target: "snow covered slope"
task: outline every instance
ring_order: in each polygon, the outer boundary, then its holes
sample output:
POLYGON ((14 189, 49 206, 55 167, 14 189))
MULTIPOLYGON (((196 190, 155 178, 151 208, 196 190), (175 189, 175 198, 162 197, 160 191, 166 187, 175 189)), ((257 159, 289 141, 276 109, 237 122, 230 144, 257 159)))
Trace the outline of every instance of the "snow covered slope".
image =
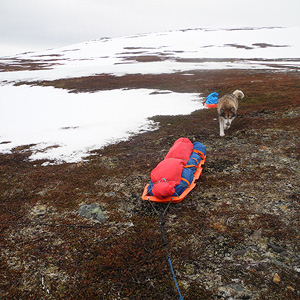
POLYGON ((34 144, 31 159, 47 159, 59 162, 79 162, 90 150, 100 148, 110 143, 127 138, 140 131, 153 129, 157 125, 148 120, 150 116, 161 114, 188 114, 197 109, 203 108, 198 94, 156 93, 152 90, 117 90, 78 94, 70 94, 65 91, 48 87, 26 86, 13 86, 20 81, 36 81, 87 76, 102 74, 111 74, 115 76, 122 76, 126 74, 156 74, 180 72, 209 69, 269 69, 273 70, 300 69, 300 27, 292 28, 255 28, 233 29, 196 29, 131 36, 110 39, 106 38, 42 52, 21 54, 15 57, 5 57, 0 60, 0 92, 1 117, 0 122, 0 152, 8 152, 20 145, 34 144), (30 69, 33 64, 35 70, 30 69))
POLYGON ((40 71, 22 72, 13 72, 9 74, 0 74, 0 80, 40 80, 47 79, 52 80, 60 78, 84 76, 99 74, 112 74, 120 76, 126 74, 155 74, 202 69, 247 68, 278 68, 294 66, 299 68, 300 64, 299 58, 300 48, 300 27, 292 28, 257 28, 224 30, 200 29, 149 34, 109 39, 107 38, 74 45, 67 47, 34 53, 21 54, 8 62, 22 65, 27 60, 42 64, 50 69, 40 71))

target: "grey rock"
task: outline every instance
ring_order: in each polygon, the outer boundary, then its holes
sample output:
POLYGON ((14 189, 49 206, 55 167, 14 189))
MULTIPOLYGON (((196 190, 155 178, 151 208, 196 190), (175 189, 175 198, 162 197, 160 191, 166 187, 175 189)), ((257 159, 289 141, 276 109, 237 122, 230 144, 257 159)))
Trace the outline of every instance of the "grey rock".
POLYGON ((85 204, 80 207, 78 211, 79 215, 85 218, 95 220, 101 222, 105 222, 106 219, 105 216, 100 207, 98 204, 92 203, 94 204, 85 204))
POLYGON ((230 283, 232 284, 227 285, 236 291, 239 292, 244 292, 244 290, 240 285, 235 283, 230 283))
POLYGON ((268 243, 268 247, 275 251, 275 252, 280 253, 285 252, 286 250, 286 249, 280 246, 270 243, 268 243))
POLYGON ((235 256, 242 256, 248 251, 245 249, 241 249, 243 250, 237 250, 232 252, 232 255, 235 256))

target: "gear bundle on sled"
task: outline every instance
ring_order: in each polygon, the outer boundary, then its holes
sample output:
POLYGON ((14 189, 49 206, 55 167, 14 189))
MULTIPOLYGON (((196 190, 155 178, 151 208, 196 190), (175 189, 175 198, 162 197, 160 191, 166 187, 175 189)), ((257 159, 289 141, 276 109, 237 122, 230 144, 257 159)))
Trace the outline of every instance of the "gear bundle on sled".
POLYGON ((202 143, 198 142, 193 143, 187 138, 179 138, 171 148, 163 160, 152 170, 150 183, 146 185, 142 197, 143 200, 147 200, 155 202, 166 203, 170 202, 175 203, 181 202, 186 196, 196 185, 195 181, 201 176, 206 157, 206 148, 202 143))

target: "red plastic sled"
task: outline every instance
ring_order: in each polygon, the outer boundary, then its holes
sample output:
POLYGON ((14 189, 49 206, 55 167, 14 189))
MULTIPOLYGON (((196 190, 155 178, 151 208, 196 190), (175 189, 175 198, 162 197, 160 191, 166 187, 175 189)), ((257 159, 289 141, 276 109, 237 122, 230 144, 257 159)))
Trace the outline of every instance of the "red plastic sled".
POLYGON ((217 108, 218 104, 209 104, 205 103, 205 106, 208 108, 217 108))

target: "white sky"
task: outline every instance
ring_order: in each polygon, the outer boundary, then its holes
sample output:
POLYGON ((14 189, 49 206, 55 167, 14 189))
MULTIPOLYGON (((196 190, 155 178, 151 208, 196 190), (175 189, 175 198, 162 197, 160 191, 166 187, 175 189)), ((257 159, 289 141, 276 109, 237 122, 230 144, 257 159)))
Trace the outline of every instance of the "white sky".
POLYGON ((16 0, 0 0, 0 56, 9 55, 31 50, 40 50, 59 47, 104 37, 112 37, 128 35, 190 28, 209 27, 216 28, 258 26, 282 26, 291 27, 300 25, 300 0, 210 0, 125 0, 16 0))

